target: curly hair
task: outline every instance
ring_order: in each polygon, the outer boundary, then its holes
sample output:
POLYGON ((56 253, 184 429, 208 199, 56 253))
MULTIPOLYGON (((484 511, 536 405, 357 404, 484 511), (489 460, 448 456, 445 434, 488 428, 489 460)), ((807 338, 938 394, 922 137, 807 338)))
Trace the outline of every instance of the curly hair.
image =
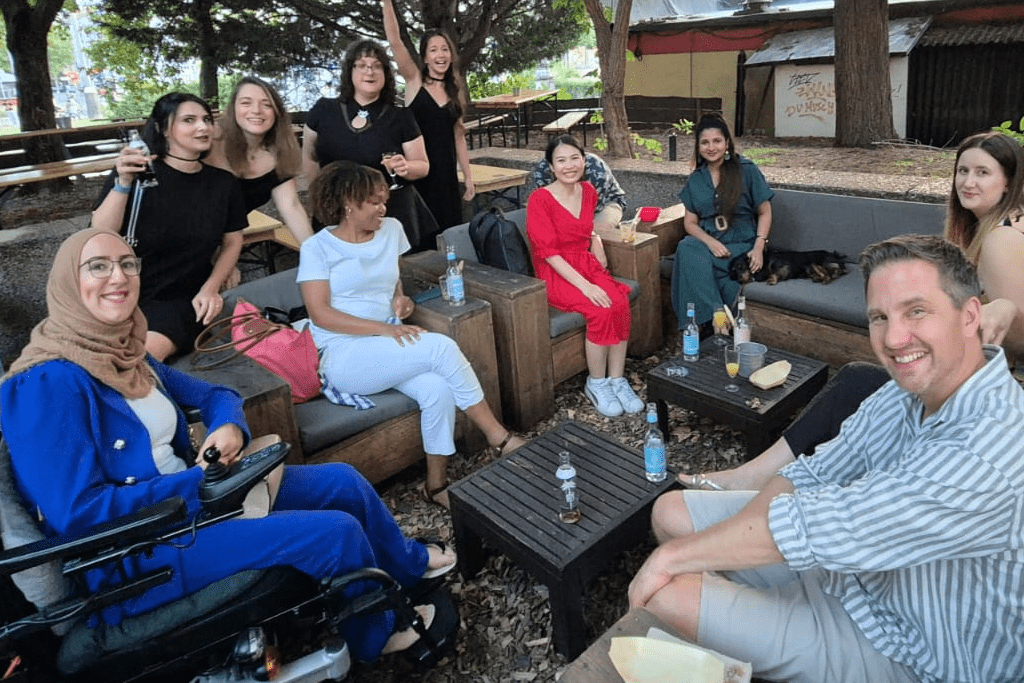
POLYGON ((233 170, 244 166, 246 162, 247 144, 244 134, 238 123, 235 113, 235 107, 243 86, 252 85, 259 87, 270 100, 275 116, 274 125, 264 134, 261 146, 271 152, 275 157, 277 174, 283 178, 296 177, 301 171, 301 152, 295 135, 292 131, 290 116, 286 109, 282 98, 275 88, 267 82, 253 75, 248 75, 239 80, 235 87, 228 104, 220 120, 220 126, 222 131, 225 157, 233 170))
POLYGON ((379 102, 390 105, 395 103, 397 94, 396 81, 389 57, 383 47, 374 40, 365 39, 358 41, 350 46, 346 52, 343 61, 339 90, 339 98, 344 101, 349 101, 353 100, 355 93, 352 77, 356 61, 364 57, 374 57, 381 63, 384 77, 384 85, 380 93, 379 102))
POLYGON ((326 226, 335 226, 340 224, 349 208, 363 203, 381 191, 387 197, 389 188, 380 170, 361 165, 355 162, 342 160, 333 162, 323 167, 309 187, 309 200, 314 216, 326 226))
MULTIPOLYGON (((212 110, 207 102, 194 94, 182 92, 171 92, 160 97, 155 103, 141 134, 142 139, 146 142, 152 154, 161 159, 167 155, 168 151, 167 135, 179 108, 184 102, 193 102, 200 105, 212 119, 212 110)), ((200 158, 207 156, 210 150, 200 153, 200 158)))

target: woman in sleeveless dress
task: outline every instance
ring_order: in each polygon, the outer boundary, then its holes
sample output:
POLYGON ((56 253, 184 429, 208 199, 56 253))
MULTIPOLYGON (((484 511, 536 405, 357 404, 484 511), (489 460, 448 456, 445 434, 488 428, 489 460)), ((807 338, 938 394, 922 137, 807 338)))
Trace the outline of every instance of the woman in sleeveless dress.
POLYGON ((237 84, 218 126, 208 163, 235 174, 241 184, 247 213, 262 206, 272 199, 284 223, 299 244, 312 235, 310 220, 298 195, 296 178, 301 172, 301 151, 291 126, 290 117, 278 92, 268 83, 254 76, 245 76, 237 84))
POLYGON ((436 29, 427 30, 419 41, 419 64, 402 41, 394 0, 382 0, 385 31, 400 72, 406 83, 404 104, 411 109, 422 132, 430 165, 430 172, 415 183, 442 230, 463 223, 461 199, 471 201, 475 193, 462 118, 465 98, 457 67, 457 56, 454 44, 447 35, 436 29), (461 168, 466 188, 460 199, 457 166, 461 168))

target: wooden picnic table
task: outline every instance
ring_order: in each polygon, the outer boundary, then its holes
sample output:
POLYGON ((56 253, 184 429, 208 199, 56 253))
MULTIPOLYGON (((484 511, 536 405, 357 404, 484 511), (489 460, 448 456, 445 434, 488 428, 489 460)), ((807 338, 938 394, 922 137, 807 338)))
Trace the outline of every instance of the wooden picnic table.
MULTIPOLYGON (((525 170, 476 164, 470 165, 476 191, 476 197, 474 197, 474 211, 479 210, 479 198, 485 194, 492 194, 507 200, 517 208, 521 207, 520 189, 525 185, 529 172, 525 170), (514 199, 507 193, 514 189, 516 194, 514 199)), ((458 172, 459 182, 465 181, 460 168, 458 172)))
POLYGON ((146 123, 142 118, 80 127, 43 129, 26 131, 0 136, 0 150, 20 149, 26 140, 43 137, 56 137, 78 139, 90 139, 119 138, 118 131, 133 129, 140 129, 146 123))
POLYGON ((519 94, 507 93, 488 97, 477 100, 473 100, 472 104, 479 109, 498 109, 511 110, 515 113, 516 129, 516 147, 520 147, 520 133, 524 132, 524 143, 528 143, 529 117, 534 103, 544 103, 557 112, 557 99, 558 89, 540 90, 521 90, 519 94))
POLYGON ((104 172, 113 169, 117 153, 102 154, 60 161, 17 167, 0 171, 0 197, 4 196, 9 190, 23 185, 60 179, 90 173, 104 172))
POLYGON ((276 272, 276 256, 281 252, 281 248, 287 248, 299 252, 299 245, 291 231, 279 220, 257 210, 253 210, 248 215, 248 226, 243 229, 243 252, 238 262, 258 265, 264 267, 272 274, 276 272))

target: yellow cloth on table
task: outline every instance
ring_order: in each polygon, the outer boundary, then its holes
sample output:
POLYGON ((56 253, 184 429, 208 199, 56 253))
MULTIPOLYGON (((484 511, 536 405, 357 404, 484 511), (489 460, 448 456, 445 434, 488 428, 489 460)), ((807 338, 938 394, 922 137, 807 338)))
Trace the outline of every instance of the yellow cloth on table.
POLYGON ((751 674, 750 665, 682 641, 658 629, 651 628, 647 637, 613 637, 609 650, 609 657, 625 683, 749 683, 751 674))

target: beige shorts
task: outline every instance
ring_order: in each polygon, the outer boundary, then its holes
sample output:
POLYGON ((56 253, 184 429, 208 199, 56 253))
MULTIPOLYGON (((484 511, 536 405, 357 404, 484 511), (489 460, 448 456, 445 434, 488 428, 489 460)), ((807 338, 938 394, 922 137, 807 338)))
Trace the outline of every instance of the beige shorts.
MULTIPOLYGON (((821 683, 835 681, 846 683, 918 683, 918 679, 908 668, 881 655, 867 640, 836 598, 823 592, 821 586, 826 574, 822 569, 796 573, 784 565, 773 565, 756 569, 733 572, 709 573, 703 575, 698 644, 753 664, 755 676, 793 683, 821 683)), ((696 530, 701 530, 736 513, 754 496, 754 492, 724 492, 684 491, 684 498, 696 530)))

